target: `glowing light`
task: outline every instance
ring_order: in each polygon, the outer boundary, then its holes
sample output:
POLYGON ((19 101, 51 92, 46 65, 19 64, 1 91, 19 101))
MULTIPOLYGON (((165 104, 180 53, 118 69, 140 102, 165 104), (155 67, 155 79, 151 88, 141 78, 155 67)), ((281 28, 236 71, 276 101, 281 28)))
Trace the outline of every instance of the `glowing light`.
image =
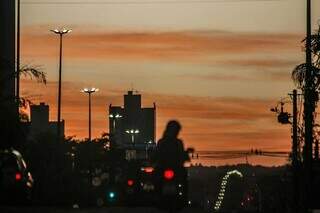
POLYGON ((96 88, 92 87, 94 88, 83 88, 81 91, 81 92, 90 94, 96 92, 100 91, 98 90, 100 89, 96 88))
POLYGON ((113 199, 115 197, 115 193, 113 192, 109 192, 108 197, 109 195, 109 198, 113 199))
POLYGON ((241 178, 243 177, 242 173, 237 170, 233 170, 228 172, 227 173, 222 179, 221 186, 218 196, 216 203, 215 201, 214 209, 215 211, 219 211, 222 204, 222 202, 224 198, 226 186, 228 182, 229 177, 232 175, 236 175, 240 177, 241 178))
POLYGON ((58 34, 62 36, 62 35, 72 32, 72 30, 70 29, 66 29, 64 28, 62 29, 58 30, 60 29, 56 29, 50 30, 50 31, 56 34, 58 34))
POLYGON ((154 168, 152 167, 146 167, 142 170, 144 170, 144 172, 148 173, 152 173, 154 170, 154 168))
POLYGON ((122 115, 118 114, 115 115, 111 114, 108 116, 111 118, 116 118, 117 119, 118 118, 122 118, 122 115))
POLYGON ((132 179, 129 179, 127 182, 128 186, 133 186, 134 182, 132 179))
POLYGON ((15 175, 15 179, 18 181, 20 181, 22 179, 22 175, 20 173, 16 173, 15 175))
POLYGON ((173 170, 169 169, 168 169, 164 171, 164 178, 168 180, 171 180, 174 176, 175 175, 173 170))

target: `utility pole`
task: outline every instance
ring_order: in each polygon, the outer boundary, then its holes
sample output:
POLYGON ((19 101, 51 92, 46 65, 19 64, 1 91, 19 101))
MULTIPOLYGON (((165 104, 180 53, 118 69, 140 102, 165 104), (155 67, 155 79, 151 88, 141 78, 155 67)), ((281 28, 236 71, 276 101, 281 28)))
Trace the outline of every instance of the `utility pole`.
POLYGON ((17 111, 19 114, 19 110, 20 94, 20 0, 17 0, 17 35, 17 39, 16 46, 17 44, 16 55, 16 91, 17 107, 17 111))
POLYGON ((297 90, 293 90, 292 96, 293 106, 292 128, 292 161, 293 181, 293 199, 294 211, 295 213, 299 213, 300 207, 299 196, 300 198, 299 187, 299 180, 298 176, 299 172, 298 163, 298 134, 297 109, 297 90))
POLYGON ((318 137, 315 141, 314 153, 314 157, 315 161, 318 161, 319 159, 319 141, 318 137))
POLYGON ((88 116, 89 114, 88 123, 88 141, 91 142, 91 94, 95 92, 97 92, 100 90, 97 88, 85 88, 80 91, 87 94, 88 94, 89 100, 89 111, 88 116))
POLYGON ((313 80, 314 82, 312 71, 311 46, 311 0, 307 0, 306 13, 306 56, 306 74, 305 72, 306 84, 304 90, 304 105, 305 137, 305 141, 303 153, 304 171, 304 181, 305 185, 304 187, 303 204, 303 212, 308 212, 310 206, 311 190, 312 176, 311 178, 312 172, 312 154, 313 132, 313 123, 314 101, 314 97, 313 80))
POLYGON ((72 31, 72 30, 67 29, 57 30, 59 29, 55 29, 53 30, 49 30, 59 36, 59 72, 58 91, 58 105, 57 126, 57 136, 58 142, 60 142, 62 141, 62 137, 64 137, 63 135, 61 138, 61 87, 62 81, 61 77, 62 73, 62 54, 63 42, 62 44, 63 39, 63 35, 64 35, 72 31))

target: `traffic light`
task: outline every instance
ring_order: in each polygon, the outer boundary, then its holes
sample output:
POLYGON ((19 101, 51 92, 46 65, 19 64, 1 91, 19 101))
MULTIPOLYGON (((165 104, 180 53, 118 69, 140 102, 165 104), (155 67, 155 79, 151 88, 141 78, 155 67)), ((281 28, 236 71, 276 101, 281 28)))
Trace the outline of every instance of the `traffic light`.
POLYGON ((290 119, 291 116, 290 115, 288 112, 280 112, 278 116, 278 122, 282 124, 289 124, 291 123, 289 119, 290 119))
POLYGON ((109 200, 113 200, 116 196, 116 193, 112 191, 110 191, 109 190, 108 195, 109 200))

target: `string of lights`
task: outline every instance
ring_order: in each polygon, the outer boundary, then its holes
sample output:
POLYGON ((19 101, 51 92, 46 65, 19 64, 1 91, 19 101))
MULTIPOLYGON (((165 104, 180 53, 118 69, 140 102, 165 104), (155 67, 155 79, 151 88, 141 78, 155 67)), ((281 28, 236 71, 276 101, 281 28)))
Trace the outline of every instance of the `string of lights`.
POLYGON ((215 211, 219 211, 222 205, 226 189, 227 185, 228 185, 228 181, 231 175, 233 175, 237 176, 241 178, 243 178, 243 177, 242 173, 237 170, 233 170, 228 172, 227 173, 223 178, 221 184, 220 190, 218 196, 218 197, 215 203, 214 208, 215 211))

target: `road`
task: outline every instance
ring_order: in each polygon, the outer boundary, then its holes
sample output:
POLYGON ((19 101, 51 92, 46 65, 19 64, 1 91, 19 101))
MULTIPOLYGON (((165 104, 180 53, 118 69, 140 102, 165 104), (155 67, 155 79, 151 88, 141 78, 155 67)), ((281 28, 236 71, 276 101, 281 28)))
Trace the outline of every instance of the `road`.
MULTIPOLYGON (((13 207, 8 206, 4 207, 0 207, 0 212, 5 213, 143 213, 165 213, 167 212, 163 211, 153 208, 145 207, 136 207, 128 208, 124 207, 94 208, 86 208, 80 209, 82 208, 76 209, 70 208, 64 207, 66 208, 56 207, 34 207, 36 206, 30 207, 13 207)), ((187 208, 179 212, 183 213, 206 213, 202 210, 193 208, 187 208)))

